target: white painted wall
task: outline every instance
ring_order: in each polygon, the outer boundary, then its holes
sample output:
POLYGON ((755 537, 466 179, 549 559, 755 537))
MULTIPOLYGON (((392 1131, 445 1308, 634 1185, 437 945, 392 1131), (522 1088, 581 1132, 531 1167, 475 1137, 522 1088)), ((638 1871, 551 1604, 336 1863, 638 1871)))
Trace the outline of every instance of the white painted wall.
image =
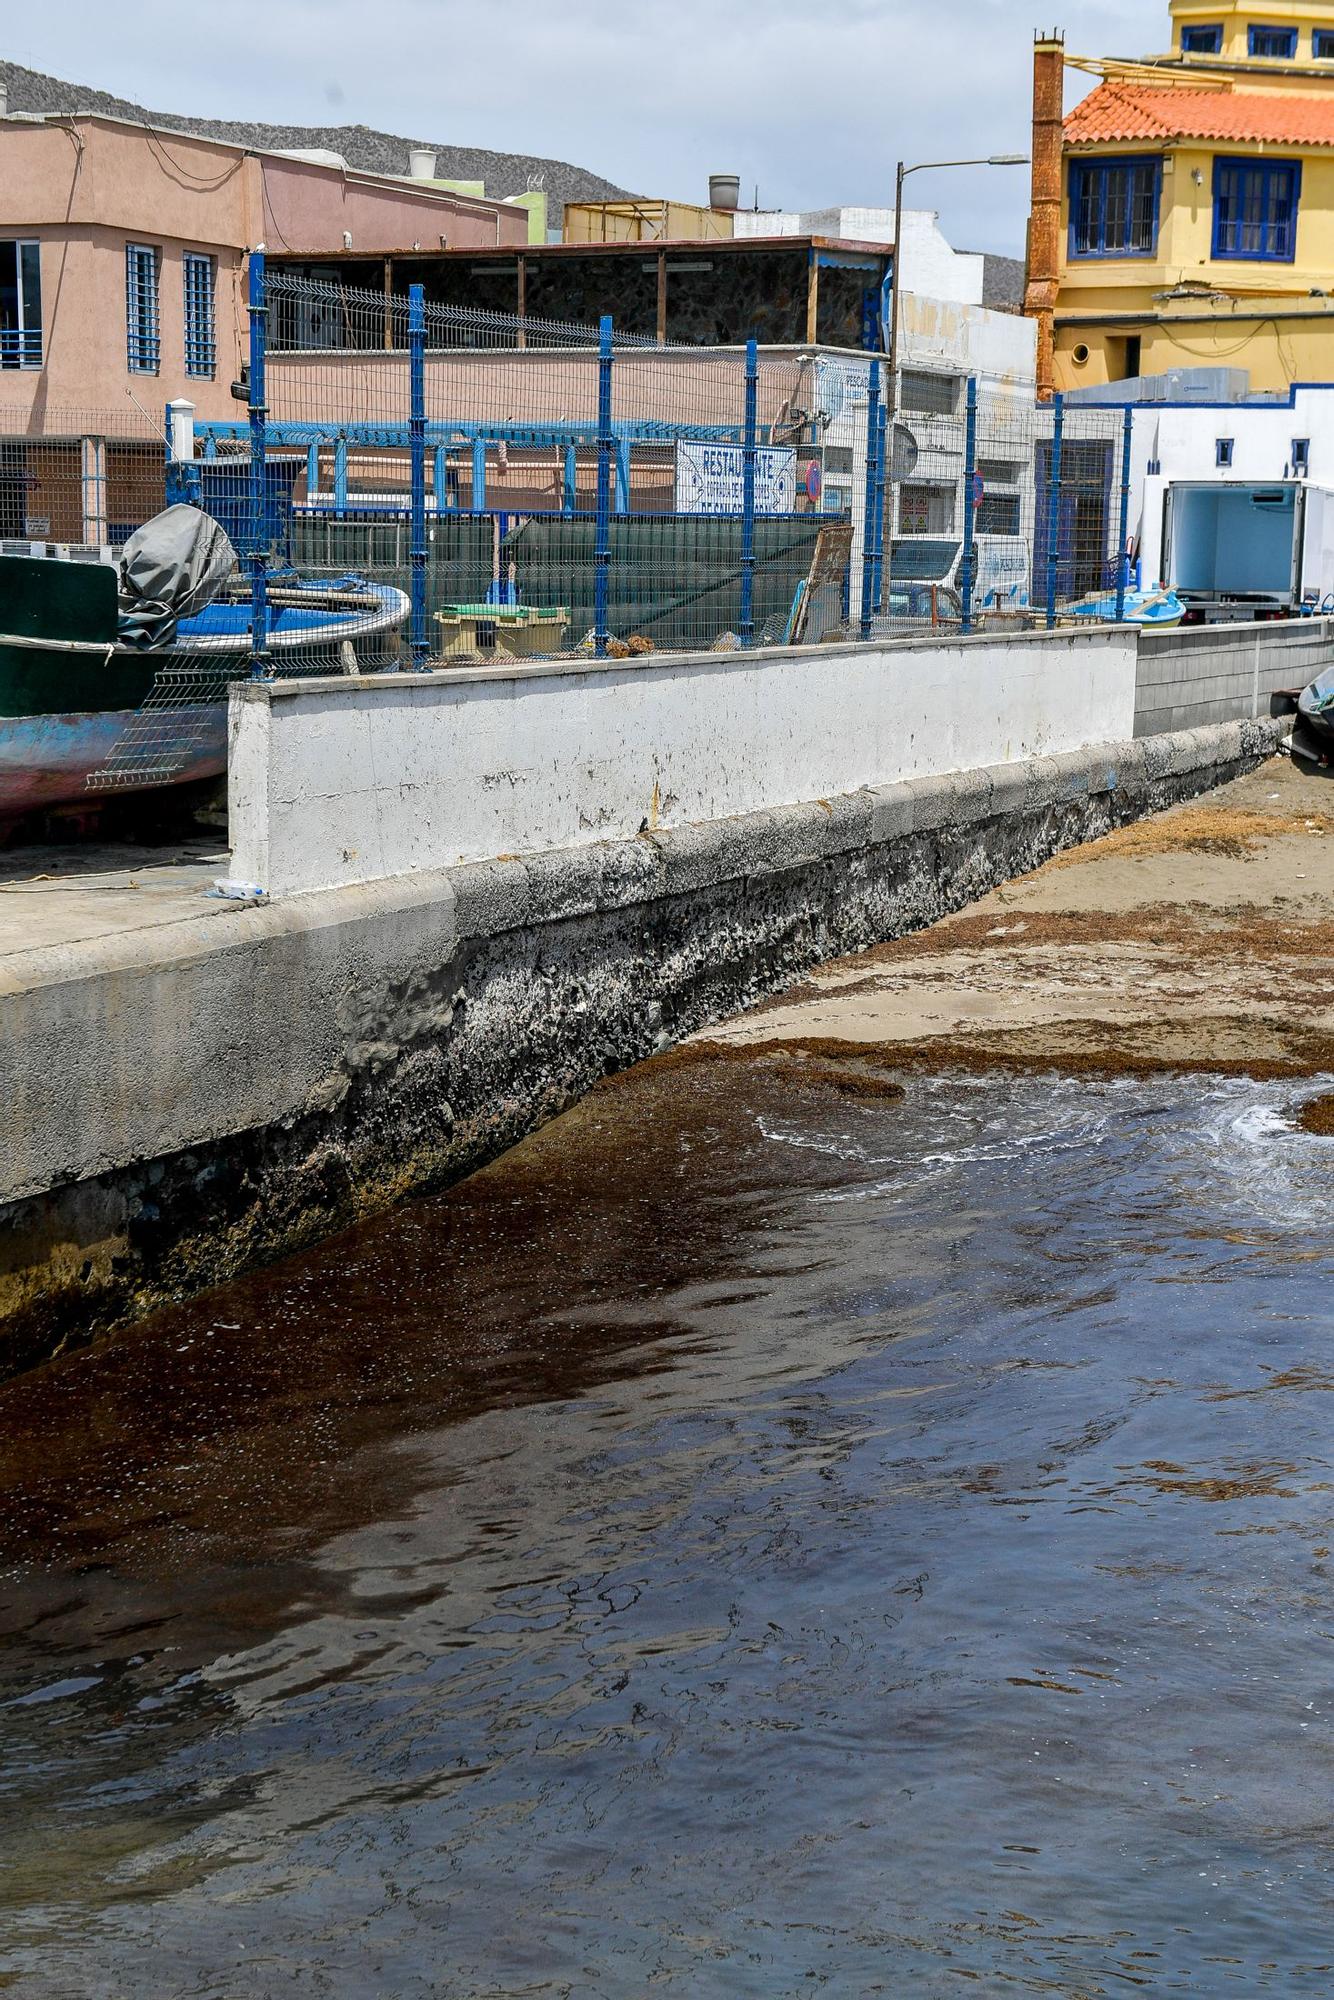
MULTIPOLYGON (((903 288, 937 299, 980 306, 984 296, 984 258, 981 254, 956 252, 940 229, 937 211, 905 210, 903 215, 901 271, 903 288)), ((895 210, 891 207, 840 207, 809 211, 738 211, 734 219, 734 236, 749 239, 779 236, 816 236, 828 239, 893 246, 895 210)))
POLYGON ((743 654, 675 655, 640 663, 546 663, 532 667, 233 686, 229 787, 233 877, 278 896, 507 855, 531 854, 835 797, 869 787, 1131 739, 1135 712, 1136 638, 1127 631, 969 639, 886 648, 821 647, 743 654))
POLYGON ((980 392, 995 397, 1015 397, 1031 410, 1036 392, 1036 321, 1019 315, 952 302, 937 295, 928 295, 915 285, 900 299, 900 363, 904 367, 977 376, 980 392))

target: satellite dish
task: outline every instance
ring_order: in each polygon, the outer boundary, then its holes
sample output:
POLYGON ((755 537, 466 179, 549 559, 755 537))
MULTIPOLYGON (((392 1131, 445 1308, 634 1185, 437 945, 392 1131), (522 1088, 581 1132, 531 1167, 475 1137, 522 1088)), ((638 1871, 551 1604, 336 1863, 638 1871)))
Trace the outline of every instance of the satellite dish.
POLYGON ((893 425, 892 443, 890 453, 890 477, 893 482, 902 482, 910 478, 915 470, 919 459, 919 449, 915 436, 905 425, 897 422, 893 425))

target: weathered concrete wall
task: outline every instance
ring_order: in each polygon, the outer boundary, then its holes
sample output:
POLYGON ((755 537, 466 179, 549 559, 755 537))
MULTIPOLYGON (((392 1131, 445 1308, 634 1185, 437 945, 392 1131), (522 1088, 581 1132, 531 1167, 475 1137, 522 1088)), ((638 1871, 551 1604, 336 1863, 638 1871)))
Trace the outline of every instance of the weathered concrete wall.
POLYGON ((11 1369, 384 1208, 406 1193, 457 1179, 575 1100, 599 1078, 786 984, 819 961, 921 927, 1067 846, 1238 774, 1274 748, 1273 725, 1249 724, 887 786, 682 829, 332 891, 22 957, 0 996, 0 1093, 10 1109, 10 1143, 0 1163, 0 1368, 11 1369))
POLYGON ((1141 635, 1135 707, 1135 735, 1140 737, 1269 715, 1271 694, 1308 685, 1334 658, 1334 619, 1317 619, 1189 628, 1141 635))
POLYGON ((234 875, 276 897, 504 854, 534 853, 808 803, 866 787, 1066 752, 1133 734, 1135 633, 1102 630, 876 647, 853 645, 653 657, 643 661, 566 663, 275 684, 240 683, 233 691, 230 808, 234 875))

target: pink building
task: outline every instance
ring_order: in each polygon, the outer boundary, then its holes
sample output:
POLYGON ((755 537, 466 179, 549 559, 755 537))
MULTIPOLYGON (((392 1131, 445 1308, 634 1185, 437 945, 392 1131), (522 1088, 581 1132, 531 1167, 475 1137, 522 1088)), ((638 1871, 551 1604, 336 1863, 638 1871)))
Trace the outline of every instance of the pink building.
POLYGON ((91 113, 0 117, 0 434, 77 437, 139 432, 147 415, 157 422, 167 401, 188 396, 202 418, 228 418, 238 411, 230 390, 246 354, 245 256, 251 246, 306 257, 361 251, 381 259, 399 253, 520 246, 528 239, 525 209, 285 154, 268 153, 91 113))

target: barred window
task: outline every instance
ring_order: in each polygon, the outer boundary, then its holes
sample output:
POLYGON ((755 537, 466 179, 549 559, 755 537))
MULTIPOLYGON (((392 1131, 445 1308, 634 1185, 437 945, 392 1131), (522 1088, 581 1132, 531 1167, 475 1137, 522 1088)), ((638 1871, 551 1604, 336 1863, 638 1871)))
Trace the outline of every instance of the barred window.
POLYGON ((130 243, 126 249, 127 366, 132 373, 158 374, 160 367, 160 326, 158 290, 159 252, 154 247, 130 243))
POLYGON ((924 414, 955 415, 958 411, 960 379, 955 376, 939 375, 922 371, 906 370, 901 374, 899 404, 902 411, 924 414))
POLYGON ((981 534, 1016 536, 1021 532, 1021 504, 1019 495, 986 493, 981 501, 976 514, 976 533, 981 534))
POLYGON ((216 370, 215 261, 210 255, 186 251, 183 261, 185 350, 186 375, 192 378, 213 378, 216 370))

